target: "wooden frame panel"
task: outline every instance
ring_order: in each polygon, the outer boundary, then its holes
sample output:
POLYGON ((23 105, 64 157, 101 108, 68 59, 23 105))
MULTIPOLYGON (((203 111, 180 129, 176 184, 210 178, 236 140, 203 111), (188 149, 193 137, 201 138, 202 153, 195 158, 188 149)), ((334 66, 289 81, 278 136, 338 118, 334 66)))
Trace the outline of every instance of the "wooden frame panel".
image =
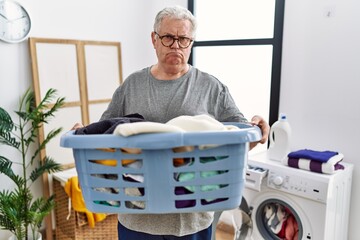
MULTIPOLYGON (((63 127, 63 132, 58 136, 58 140, 54 139, 39 155, 42 160, 46 154, 57 160, 61 159, 60 163, 66 168, 74 166, 71 150, 60 148, 59 143, 60 135, 68 131, 77 122, 81 122, 86 125, 93 121, 98 120, 99 114, 103 109, 111 100, 109 92, 113 90, 123 82, 122 74, 121 46, 119 42, 115 42, 61 39, 39 38, 29 38, 29 46, 32 65, 32 74, 36 103, 38 104, 48 89, 51 88, 57 89, 59 93, 59 97, 65 97, 65 102, 64 106, 56 115, 56 119, 54 119, 40 130, 39 135, 39 141, 42 142, 46 134, 52 129, 56 127, 63 127), (100 91, 107 95, 95 94, 91 93, 97 89, 104 89, 105 86, 107 91, 100 91), (94 114, 90 114, 90 108, 98 110, 94 114), (104 78, 99 81, 102 75, 104 78), (90 85, 87 83, 90 78, 90 85)), ((50 196, 50 183, 53 179, 44 173, 43 180, 43 193, 46 198, 50 196)), ((52 216, 46 217, 46 239, 53 240, 52 221, 52 216)))

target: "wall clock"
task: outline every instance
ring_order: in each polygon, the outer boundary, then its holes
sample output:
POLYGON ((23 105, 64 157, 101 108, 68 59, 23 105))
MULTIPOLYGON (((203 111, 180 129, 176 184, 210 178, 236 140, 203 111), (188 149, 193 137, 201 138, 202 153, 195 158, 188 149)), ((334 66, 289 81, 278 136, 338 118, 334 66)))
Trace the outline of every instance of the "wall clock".
POLYGON ((30 32, 31 26, 31 21, 30 17, 28 13, 23 6, 16 2, 11 0, 0 0, 0 40, 10 43, 17 43, 22 41, 26 39, 30 32))

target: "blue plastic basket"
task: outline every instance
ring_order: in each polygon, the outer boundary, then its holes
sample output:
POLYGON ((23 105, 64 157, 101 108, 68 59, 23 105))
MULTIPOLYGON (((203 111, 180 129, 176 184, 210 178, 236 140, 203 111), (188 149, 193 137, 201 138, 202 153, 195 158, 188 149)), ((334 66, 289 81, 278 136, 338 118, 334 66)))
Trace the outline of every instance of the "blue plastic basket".
POLYGON ((80 185, 87 209, 93 212, 112 213, 174 213, 225 210, 235 208, 240 205, 245 177, 245 171, 249 142, 258 141, 261 137, 260 128, 238 123, 229 123, 239 126, 241 130, 231 131, 222 131, 142 134, 129 137, 124 137, 112 135, 74 135, 74 131, 70 131, 61 137, 61 147, 73 148, 73 152, 80 185), (125 148, 141 149, 141 153, 132 154, 121 151, 125 148), (178 152, 173 150, 183 146, 193 146, 191 151, 178 152), (128 165, 129 161, 136 163, 128 165), (111 165, 105 163, 110 160, 111 165))

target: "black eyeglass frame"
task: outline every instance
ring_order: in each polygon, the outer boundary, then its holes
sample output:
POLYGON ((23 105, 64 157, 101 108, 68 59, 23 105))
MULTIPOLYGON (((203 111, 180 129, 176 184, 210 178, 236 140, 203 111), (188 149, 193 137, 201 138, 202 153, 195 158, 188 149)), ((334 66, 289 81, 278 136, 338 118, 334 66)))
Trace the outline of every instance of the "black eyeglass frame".
POLYGON ((154 31, 155 34, 160 38, 162 45, 166 47, 171 47, 177 40, 179 48, 184 49, 188 48, 194 40, 194 39, 187 37, 176 37, 172 35, 168 34, 162 36, 156 32, 154 31), (172 40, 171 44, 166 45, 165 43, 164 45, 163 38, 166 37, 173 39, 172 40), (181 43, 180 39, 184 39, 189 40, 189 44, 187 46, 183 46, 181 43))

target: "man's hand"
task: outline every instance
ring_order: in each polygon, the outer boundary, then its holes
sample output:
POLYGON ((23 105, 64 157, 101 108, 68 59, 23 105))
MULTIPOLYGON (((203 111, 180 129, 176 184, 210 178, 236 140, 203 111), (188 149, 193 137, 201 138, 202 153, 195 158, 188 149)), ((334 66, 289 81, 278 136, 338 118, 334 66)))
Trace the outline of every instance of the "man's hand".
POLYGON ((77 123, 70 129, 73 130, 74 130, 84 127, 83 124, 79 123, 77 123))
POLYGON ((251 124, 254 125, 258 126, 261 130, 262 134, 262 137, 260 141, 256 142, 251 142, 250 145, 250 150, 256 146, 259 143, 263 144, 267 142, 269 133, 270 132, 270 128, 269 124, 260 116, 256 115, 254 116, 253 116, 251 120, 251 124))

